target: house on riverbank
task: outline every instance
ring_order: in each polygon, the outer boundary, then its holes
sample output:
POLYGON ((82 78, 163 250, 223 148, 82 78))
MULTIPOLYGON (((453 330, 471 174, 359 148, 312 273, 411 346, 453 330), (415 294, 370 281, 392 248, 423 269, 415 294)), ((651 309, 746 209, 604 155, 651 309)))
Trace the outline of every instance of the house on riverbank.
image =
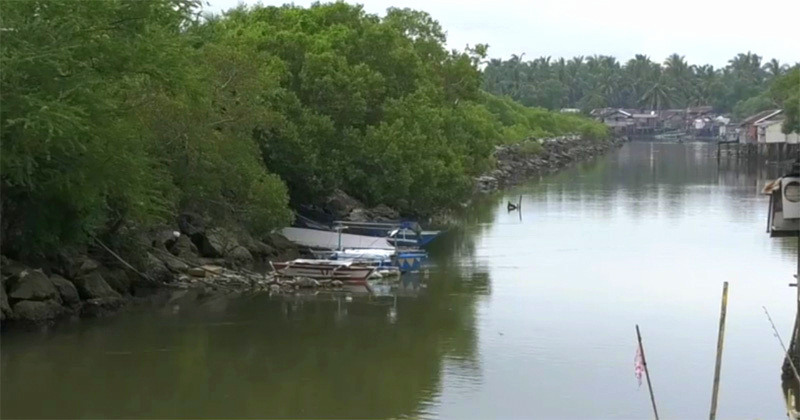
POLYGON ((775 143, 796 144, 800 143, 800 136, 796 133, 785 134, 782 130, 785 117, 783 110, 778 110, 754 122, 757 133, 757 139, 758 143, 775 143))
POLYGON ((592 112, 598 120, 608 126, 614 133, 618 134, 629 133, 635 125, 635 121, 632 113, 622 109, 609 109, 604 110, 596 110, 592 112), (596 114, 595 111, 599 111, 596 114))
POLYGON ((766 137, 762 143, 759 140, 757 124, 779 114, 781 110, 772 109, 770 110, 766 110, 752 115, 746 118, 739 123, 739 135, 738 139, 739 143, 749 144, 766 143, 766 137))
POLYGON ((726 125, 729 120, 719 120, 718 115, 714 113, 712 106, 699 106, 680 109, 670 109, 661 111, 642 109, 602 108, 592 110, 590 115, 610 128, 616 133, 632 135, 651 135, 668 132, 676 132, 698 137, 724 137, 728 131, 726 125))

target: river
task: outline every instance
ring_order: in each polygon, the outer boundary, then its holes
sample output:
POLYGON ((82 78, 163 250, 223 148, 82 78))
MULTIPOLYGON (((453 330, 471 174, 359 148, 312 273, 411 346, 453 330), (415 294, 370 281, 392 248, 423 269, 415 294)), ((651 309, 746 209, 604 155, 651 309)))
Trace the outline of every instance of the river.
POLYGON ((794 240, 770 239, 765 232, 767 201, 758 190, 774 169, 728 162, 718 166, 711 145, 700 143, 674 144, 631 143, 609 155, 484 199, 467 210, 460 227, 433 243, 431 271, 382 296, 370 297, 362 294, 283 297, 265 295, 219 296, 180 294, 108 318, 71 323, 47 332, 7 332, 2 338, 1 416, 75 418, 263 417, 362 418, 487 418, 610 419, 649 418, 652 412, 646 384, 638 385, 634 376, 635 324, 640 325, 661 418, 707 418, 710 403, 722 283, 730 282, 728 315, 717 418, 785 419, 780 377, 782 351, 761 308, 767 306, 785 340, 790 337, 794 311, 792 280, 796 262, 794 240), (522 195, 522 211, 507 212, 506 203, 522 195))

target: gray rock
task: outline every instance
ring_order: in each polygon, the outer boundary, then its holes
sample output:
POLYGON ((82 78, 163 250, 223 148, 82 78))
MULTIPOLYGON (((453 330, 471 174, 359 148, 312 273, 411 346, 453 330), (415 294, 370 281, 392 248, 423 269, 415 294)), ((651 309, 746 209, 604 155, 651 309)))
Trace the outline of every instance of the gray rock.
POLYGON ((152 246, 161 250, 166 251, 175 243, 181 234, 177 230, 169 228, 164 228, 151 233, 151 244, 152 246))
POLYGON ((163 262, 150 253, 148 253, 144 262, 143 273, 149 278, 156 282, 165 283, 169 282, 173 279, 173 275, 163 262))
POLYGON ((273 247, 274 250, 280 251, 286 249, 294 248, 298 247, 284 236, 278 233, 271 233, 264 239, 265 243, 273 247))
POLYGON ((178 225, 181 233, 188 236, 194 240, 194 236, 204 234, 206 230, 206 224, 202 216, 198 214, 190 212, 184 212, 178 216, 178 225))
POLYGON ((176 256, 186 260, 190 260, 195 258, 199 255, 199 251, 197 247, 187 235, 181 235, 175 242, 169 250, 172 254, 176 256))
POLYGON ((53 285, 58 291, 64 304, 71 305, 77 305, 80 301, 79 294, 74 284, 60 275, 55 274, 50 276, 50 280, 53 285))
POLYGON ((15 319, 22 321, 28 321, 38 323, 52 320, 67 312, 59 303, 53 300, 39 301, 23 300, 14 304, 13 309, 13 315, 15 319))
POLYGON ((21 272, 18 276, 18 278, 10 288, 8 296, 11 301, 24 300, 42 301, 47 300, 56 299, 60 300, 60 296, 57 290, 48 277, 40 270, 32 270, 28 269, 21 272))
POLYGON ((226 252, 226 260, 236 263, 240 264, 252 262, 254 259, 252 254, 244 246, 238 246, 226 252))
POLYGON ((203 257, 219 258, 225 256, 229 250, 231 250, 239 246, 239 245, 236 239, 231 233, 224 229, 218 227, 206 231, 200 247, 199 245, 200 252, 203 257))
POLYGON ((4 257, 4 259, 0 268, 0 272, 2 272, 3 277, 8 278, 11 280, 16 279, 22 271, 29 269, 27 266, 21 263, 8 259, 4 257))
POLYGON ((90 273, 96 270, 101 266, 100 263, 95 260, 88 257, 84 257, 80 262, 76 276, 82 276, 90 273))
POLYGON ((324 206, 327 211, 332 214, 338 219, 343 219, 350 215, 353 210, 359 208, 363 208, 364 206, 361 202, 350 196, 343 191, 336 188, 328 197, 326 197, 324 206))
POLYGON ((120 294, 112 288, 105 280, 99 272, 96 271, 86 275, 75 279, 74 283, 79 293, 80 297, 86 300, 100 298, 114 297, 119 298, 120 294))
POLYGON ((103 278, 110 287, 122 295, 126 295, 131 293, 132 282, 127 272, 121 268, 117 268, 113 269, 105 269, 100 272, 103 278))
POLYGON ((173 256, 165 254, 161 254, 160 258, 169 271, 175 274, 180 274, 185 273, 190 268, 187 264, 173 256))
POLYGON ((300 277, 296 279, 295 278, 295 283, 298 287, 303 288, 312 288, 319 287, 319 283, 317 280, 310 278, 304 277, 300 277))
POLYGON ((380 204, 368 210, 372 220, 383 221, 398 220, 400 217, 400 213, 384 204, 380 204))

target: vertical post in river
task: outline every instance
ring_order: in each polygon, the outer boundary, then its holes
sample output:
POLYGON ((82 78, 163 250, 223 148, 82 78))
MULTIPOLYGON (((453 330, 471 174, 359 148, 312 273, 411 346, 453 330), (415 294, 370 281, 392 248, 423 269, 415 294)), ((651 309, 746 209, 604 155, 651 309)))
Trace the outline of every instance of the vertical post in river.
POLYGON ((636 328, 637 338, 640 352, 647 382, 649 392, 653 409, 654 410, 655 420, 659 420, 656 404, 650 378, 648 365, 647 364, 642 342, 642 340, 638 324, 637 323, 636 328))
POLYGON ((724 281, 723 288, 721 310, 718 337, 716 358, 711 405, 710 414, 710 420, 715 420, 717 407, 721 364, 721 359, 723 350, 724 334, 726 317, 727 305, 728 281, 724 281))

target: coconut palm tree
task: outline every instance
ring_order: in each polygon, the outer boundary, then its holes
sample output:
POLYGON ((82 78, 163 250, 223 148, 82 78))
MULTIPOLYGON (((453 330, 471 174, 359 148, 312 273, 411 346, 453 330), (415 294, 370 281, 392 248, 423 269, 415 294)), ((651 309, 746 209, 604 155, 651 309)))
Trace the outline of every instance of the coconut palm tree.
POLYGON ((674 92, 664 76, 662 72, 649 86, 640 99, 640 104, 646 108, 658 110, 665 109, 675 102, 675 97, 674 92))
POLYGON ((764 64, 762 68, 771 80, 772 79, 780 76, 784 73, 788 66, 780 64, 779 60, 773 58, 768 62, 764 64))

